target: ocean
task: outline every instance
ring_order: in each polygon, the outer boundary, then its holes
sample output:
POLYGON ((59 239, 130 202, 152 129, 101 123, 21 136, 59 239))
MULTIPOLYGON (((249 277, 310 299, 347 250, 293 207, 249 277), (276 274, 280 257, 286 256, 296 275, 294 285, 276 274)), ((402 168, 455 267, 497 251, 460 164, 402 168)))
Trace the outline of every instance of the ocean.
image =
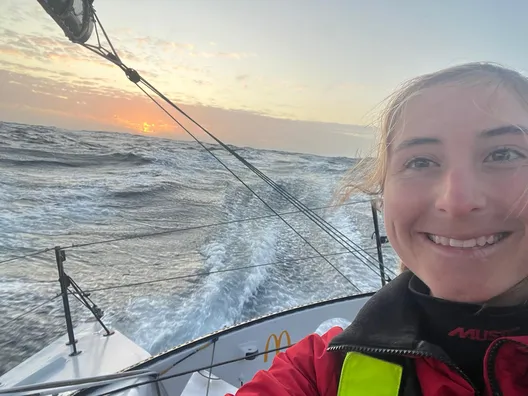
MULTIPOLYGON (((353 287, 280 219, 197 143, 122 133, 64 130, 59 128, 0 122, 0 261, 60 246, 66 248, 65 271, 105 313, 103 320, 105 324, 120 331, 153 354, 215 330, 259 316, 315 301, 357 293, 353 287)), ((54 250, 0 264, 0 374, 12 368, 66 332, 61 298, 52 299, 60 292, 54 250)), ((238 153, 375 258, 376 253, 370 204, 365 196, 354 196, 344 205, 332 208, 334 194, 345 173, 356 163, 356 159, 236 147, 238 153)), ((381 281, 373 270, 331 238, 279 194, 218 145, 206 144, 214 153, 291 225, 363 292, 378 290, 381 281)), ((90 311, 70 296, 74 325, 91 319, 90 311)), ((397 258, 388 244, 383 247, 385 264, 395 271, 397 258)))

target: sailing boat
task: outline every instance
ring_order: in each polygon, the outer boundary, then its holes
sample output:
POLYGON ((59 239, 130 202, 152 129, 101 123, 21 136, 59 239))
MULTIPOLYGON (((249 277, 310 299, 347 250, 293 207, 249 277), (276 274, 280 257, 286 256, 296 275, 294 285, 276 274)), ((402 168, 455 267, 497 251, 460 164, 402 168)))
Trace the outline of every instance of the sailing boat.
MULTIPOLYGON (((357 293, 344 297, 326 300, 285 310, 231 326, 193 340, 153 356, 120 332, 110 328, 104 323, 102 312, 66 271, 67 249, 60 247, 53 247, 57 266, 66 326, 66 334, 0 377, 0 395, 50 394, 117 395, 223 395, 236 392, 237 388, 252 378, 258 370, 268 369, 275 355, 311 333, 322 333, 333 325, 347 326, 373 293, 357 293), (79 298, 94 317, 97 322, 73 327, 69 303, 71 296, 79 298)), ((42 7, 55 21, 71 41, 81 45, 121 68, 129 79, 145 92, 149 90, 194 124, 303 213, 322 230, 332 236, 344 247, 377 273, 382 285, 389 280, 383 262, 381 246, 388 241, 380 235, 375 204, 371 203, 378 258, 373 257, 320 217, 227 145, 218 139, 173 103, 135 71, 124 64, 111 43, 93 7, 93 0, 38 0, 42 7), (97 36, 97 46, 87 43, 95 31, 97 36), (101 33, 111 49, 105 49, 100 43, 101 33)), ((213 151, 198 140, 170 113, 160 106, 179 126, 189 134, 280 219, 350 283, 355 293, 360 290, 307 240, 220 160, 213 151)))

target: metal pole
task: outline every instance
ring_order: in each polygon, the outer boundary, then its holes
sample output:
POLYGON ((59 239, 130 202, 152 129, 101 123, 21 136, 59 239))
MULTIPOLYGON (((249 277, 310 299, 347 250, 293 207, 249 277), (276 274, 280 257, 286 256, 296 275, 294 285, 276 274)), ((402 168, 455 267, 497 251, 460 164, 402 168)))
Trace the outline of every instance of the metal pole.
POLYGON ((68 293, 68 288, 69 282, 67 277, 64 271, 65 252, 58 245, 55 249, 55 253, 59 276, 59 282, 60 284, 62 297, 64 310, 67 328, 68 337, 69 341, 66 345, 72 345, 73 350, 70 356, 74 356, 79 354, 82 352, 78 352, 76 346, 76 342, 74 334, 69 304, 68 293))
POLYGON ((385 272, 385 268, 384 268, 381 238, 379 228, 377 210, 375 200, 371 200, 371 206, 375 233, 377 250, 379 265, 382 286, 386 285, 385 272))

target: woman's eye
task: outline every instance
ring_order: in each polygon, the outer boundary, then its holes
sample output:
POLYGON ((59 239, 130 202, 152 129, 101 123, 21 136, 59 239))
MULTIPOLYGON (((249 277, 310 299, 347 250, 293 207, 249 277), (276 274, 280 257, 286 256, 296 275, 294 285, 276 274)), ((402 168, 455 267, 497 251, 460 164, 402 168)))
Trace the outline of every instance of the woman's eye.
POLYGON ((417 169, 426 168, 430 167, 434 165, 434 162, 425 158, 415 158, 405 163, 405 168, 410 169, 417 169))
POLYGON ((509 162, 521 158, 527 158, 522 154, 515 150, 505 148, 503 149, 495 150, 486 157, 485 162, 509 162))

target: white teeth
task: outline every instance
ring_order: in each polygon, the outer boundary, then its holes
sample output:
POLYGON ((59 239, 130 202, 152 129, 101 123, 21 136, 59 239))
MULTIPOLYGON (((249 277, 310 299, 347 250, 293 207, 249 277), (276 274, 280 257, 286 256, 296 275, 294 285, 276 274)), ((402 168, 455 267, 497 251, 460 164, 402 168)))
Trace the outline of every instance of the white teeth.
POLYGON ((463 247, 466 248, 471 248, 475 246, 476 246, 477 242, 476 239, 471 239, 463 242, 463 247))
POLYGON ((484 246, 487 242, 487 238, 484 236, 480 236, 482 237, 477 238, 477 244, 480 246, 484 246))
POLYGON ((444 237, 431 234, 427 234, 428 238, 435 243, 441 245, 462 248, 472 248, 477 246, 482 247, 486 245, 491 245, 499 241, 504 237, 503 233, 499 233, 489 236, 483 236, 476 238, 465 240, 459 240, 451 238, 444 237))
POLYGON ((453 239, 449 239, 449 245, 453 247, 463 247, 464 245, 464 241, 453 239))

